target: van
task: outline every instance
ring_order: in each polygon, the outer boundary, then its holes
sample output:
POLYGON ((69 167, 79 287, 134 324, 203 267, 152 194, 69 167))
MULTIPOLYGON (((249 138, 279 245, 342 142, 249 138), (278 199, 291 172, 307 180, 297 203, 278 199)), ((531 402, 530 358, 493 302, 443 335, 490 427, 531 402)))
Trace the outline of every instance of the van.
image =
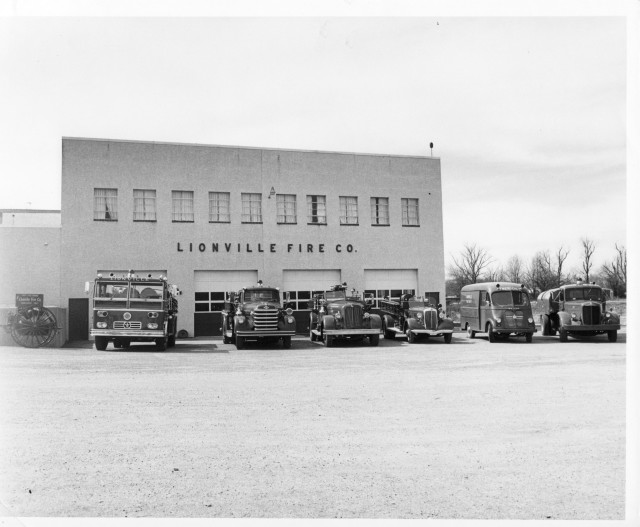
POLYGON ((460 298, 460 327, 467 332, 468 338, 474 338, 477 333, 488 333, 489 342, 508 339, 510 335, 524 336, 527 342, 532 342, 533 335, 536 330, 528 291, 523 284, 509 283, 478 283, 465 286, 461 289, 460 298))

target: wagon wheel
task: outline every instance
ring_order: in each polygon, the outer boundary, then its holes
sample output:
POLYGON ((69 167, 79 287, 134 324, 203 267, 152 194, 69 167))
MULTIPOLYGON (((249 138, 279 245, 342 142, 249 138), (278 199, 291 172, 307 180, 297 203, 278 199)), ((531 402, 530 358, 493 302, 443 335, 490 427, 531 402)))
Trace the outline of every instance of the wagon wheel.
POLYGON ((52 342, 56 335, 58 330, 56 318, 52 312, 46 308, 34 307, 18 311, 13 320, 11 328, 11 334, 15 342, 22 346, 30 348, 42 347, 47 345, 52 342))

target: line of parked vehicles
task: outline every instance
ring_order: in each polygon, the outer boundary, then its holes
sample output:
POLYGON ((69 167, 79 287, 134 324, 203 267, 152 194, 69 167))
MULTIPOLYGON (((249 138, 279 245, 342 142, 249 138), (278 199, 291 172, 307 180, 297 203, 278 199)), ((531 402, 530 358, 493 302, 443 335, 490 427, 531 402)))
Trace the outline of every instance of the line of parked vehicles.
MULTIPOLYGON (((534 308, 525 284, 507 283, 478 283, 463 287, 460 296, 460 327, 470 339, 481 333, 486 334, 490 343, 518 336, 532 343, 538 321, 543 336, 558 335, 562 343, 570 336, 593 336, 606 334, 609 341, 615 342, 620 325, 619 315, 606 309, 606 297, 602 288, 594 283, 579 282, 540 293, 534 308)), ((410 344, 420 339, 442 338, 443 343, 451 343, 455 325, 441 305, 432 299, 409 295, 381 300, 375 309, 372 297, 363 297, 354 289, 349 291, 345 282, 314 296, 310 304, 309 339, 330 348, 339 340, 367 341, 370 346, 377 346, 381 335, 390 340, 403 335, 410 344)), ((97 276, 93 286, 93 323, 91 331, 98 350, 105 350, 110 340, 115 347, 128 347, 132 341, 152 341, 160 351, 175 344, 177 334, 178 288, 168 284, 165 276, 139 276, 131 271, 125 275, 97 276)), ((225 344, 233 343, 241 350, 247 341, 279 342, 288 349, 296 332, 296 320, 286 292, 283 299, 278 288, 259 283, 228 294, 223 311, 221 332, 225 344)))

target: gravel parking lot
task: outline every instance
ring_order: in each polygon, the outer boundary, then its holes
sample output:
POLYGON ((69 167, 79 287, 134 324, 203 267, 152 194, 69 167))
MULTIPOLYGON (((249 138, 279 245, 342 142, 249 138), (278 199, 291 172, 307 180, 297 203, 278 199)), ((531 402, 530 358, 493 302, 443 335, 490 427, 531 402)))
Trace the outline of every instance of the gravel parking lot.
POLYGON ((1 426, 0 497, 5 516, 207 517, 565 519, 623 519, 625 490, 625 334, 612 344, 604 337, 561 344, 556 338, 536 336, 530 345, 522 339, 491 344, 483 336, 472 340, 457 332, 450 346, 439 340, 409 345, 404 339, 381 341, 378 348, 356 343, 330 349, 298 337, 290 350, 250 346, 240 351, 217 340, 186 340, 164 353, 142 344, 127 351, 97 351, 89 346, 58 349, 0 348, 2 417, 1 426))

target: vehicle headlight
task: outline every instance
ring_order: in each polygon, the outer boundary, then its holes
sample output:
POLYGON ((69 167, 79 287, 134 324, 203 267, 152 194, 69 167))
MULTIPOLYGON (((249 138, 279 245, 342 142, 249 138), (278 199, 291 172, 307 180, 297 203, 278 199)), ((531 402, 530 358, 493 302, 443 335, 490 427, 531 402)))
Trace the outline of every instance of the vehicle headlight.
POLYGON ((295 318, 293 316, 289 316, 287 317, 287 321, 289 324, 293 324, 295 322, 295 318))
POLYGON ((342 317, 341 313, 340 311, 336 311, 334 315, 336 319, 341 319, 342 317))
POLYGON ((416 315, 416 317, 419 321, 420 320, 423 318, 423 314, 420 312, 419 311, 416 315))
POLYGON ((445 313, 441 311, 439 314, 439 317, 442 321, 445 317, 445 313))
POLYGON ((501 324, 501 317, 497 317, 496 320, 496 322, 498 325, 501 324))
POLYGON ((237 321, 239 324, 243 324, 245 322, 246 318, 243 316, 238 316, 237 319, 237 321))
POLYGON ((534 321, 532 317, 529 317, 528 319, 528 323, 531 324, 535 323, 534 322, 534 321))
POLYGON ((572 320, 577 320, 577 316, 576 313, 572 313, 571 316, 572 320))
POLYGON ((365 312, 363 316, 364 316, 365 320, 366 319, 370 318, 371 315, 369 314, 371 313, 365 312))
POLYGON ((96 324, 97 328, 101 328, 102 329, 107 328, 107 323, 105 322, 97 322, 96 324))
POLYGON ((147 326, 148 329, 154 330, 158 328, 158 324, 156 323, 148 323, 147 326))
POLYGON ((606 313, 605 317, 608 318, 612 317, 611 316, 611 315, 610 313, 606 313))
POLYGON ((98 317, 106 317, 108 316, 108 312, 106 311, 98 311, 97 314, 98 317))
POLYGON ((149 312, 148 314, 148 318, 158 318, 159 314, 156 312, 149 312))
POLYGON ((287 308, 286 310, 286 314, 290 316, 294 313, 293 312, 292 308, 287 308))

